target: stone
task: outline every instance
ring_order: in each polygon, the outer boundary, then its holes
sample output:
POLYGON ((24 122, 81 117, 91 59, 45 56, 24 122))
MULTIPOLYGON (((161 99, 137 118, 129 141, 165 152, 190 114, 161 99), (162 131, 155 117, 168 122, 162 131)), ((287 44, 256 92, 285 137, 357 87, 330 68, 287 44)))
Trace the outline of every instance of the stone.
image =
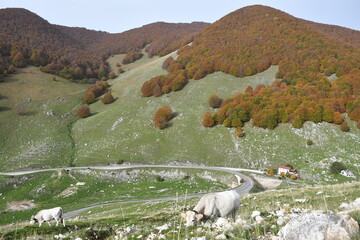
POLYGON ((336 214, 332 212, 323 213, 320 211, 312 211, 314 212, 303 214, 294 218, 287 223, 284 227, 282 227, 278 233, 280 239, 285 240, 305 240, 309 239, 314 240, 349 240, 359 232, 359 227, 357 222, 352 218, 348 215, 342 214, 336 214))
POLYGON ((217 240, 222 240, 227 239, 226 235, 223 233, 218 235, 214 238, 217 240))
POLYGON ((251 218, 256 218, 254 217, 260 216, 261 212, 260 214, 260 211, 253 211, 251 215, 251 218))
POLYGON ((256 223, 259 224, 263 223, 264 221, 264 219, 260 216, 256 216, 255 219, 256 223))

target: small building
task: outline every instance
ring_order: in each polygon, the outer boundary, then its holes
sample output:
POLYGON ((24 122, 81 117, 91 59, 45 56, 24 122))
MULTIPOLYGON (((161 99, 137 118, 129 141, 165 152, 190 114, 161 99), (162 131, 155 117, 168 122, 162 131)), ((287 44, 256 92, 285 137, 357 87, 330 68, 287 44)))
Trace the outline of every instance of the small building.
POLYGON ((285 174, 283 175, 289 174, 290 176, 293 175, 297 178, 300 178, 300 174, 297 170, 290 168, 292 167, 282 166, 278 166, 278 175, 285 174))
POLYGON ((342 175, 348 177, 355 177, 355 176, 353 172, 349 170, 343 170, 339 173, 342 175))

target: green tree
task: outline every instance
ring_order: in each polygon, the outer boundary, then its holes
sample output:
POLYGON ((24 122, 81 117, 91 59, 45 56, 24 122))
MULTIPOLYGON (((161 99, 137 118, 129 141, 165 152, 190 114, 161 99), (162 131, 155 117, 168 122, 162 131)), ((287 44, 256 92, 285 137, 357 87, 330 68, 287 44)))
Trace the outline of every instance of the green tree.
POLYGON ((330 167, 331 172, 337 174, 339 174, 342 170, 346 170, 346 166, 343 163, 339 162, 335 161, 337 162, 333 162, 330 167))

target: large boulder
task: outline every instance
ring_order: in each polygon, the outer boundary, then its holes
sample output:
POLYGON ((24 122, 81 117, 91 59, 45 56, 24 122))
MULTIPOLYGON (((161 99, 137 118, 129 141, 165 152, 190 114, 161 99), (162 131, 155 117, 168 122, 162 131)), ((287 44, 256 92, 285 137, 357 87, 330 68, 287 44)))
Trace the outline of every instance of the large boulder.
POLYGON ((352 218, 349 215, 337 214, 330 212, 323 213, 319 211, 307 213, 294 218, 288 222, 285 226, 281 228, 278 234, 281 240, 346 240, 350 240, 353 236, 359 232, 359 226, 357 222, 352 218))

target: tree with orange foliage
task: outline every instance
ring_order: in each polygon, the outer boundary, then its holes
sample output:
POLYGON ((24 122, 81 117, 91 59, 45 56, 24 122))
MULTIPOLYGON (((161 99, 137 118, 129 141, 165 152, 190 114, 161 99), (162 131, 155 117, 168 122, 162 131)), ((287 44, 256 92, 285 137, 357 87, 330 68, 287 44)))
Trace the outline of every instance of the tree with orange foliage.
POLYGON ((243 137, 244 135, 243 131, 241 127, 237 127, 236 130, 236 136, 239 137, 243 137))
POLYGON ((203 115, 202 125, 206 127, 213 127, 215 124, 215 122, 211 114, 209 113, 211 112, 206 112, 204 116, 203 115))
POLYGON ((76 115, 81 118, 86 118, 90 116, 91 115, 90 110, 90 108, 86 106, 81 106, 77 111, 76 115))
POLYGON ((108 91, 106 92, 101 100, 103 104, 109 104, 114 102, 114 98, 111 93, 111 90, 110 88, 110 91, 108 91))
POLYGON ((166 106, 164 106, 157 110, 154 116, 154 124, 157 128, 162 129, 166 128, 168 126, 168 122, 173 118, 174 114, 170 107, 166 106))
POLYGON ((343 121, 343 115, 342 117, 341 113, 337 112, 334 113, 334 118, 333 122, 336 124, 341 124, 343 121))

